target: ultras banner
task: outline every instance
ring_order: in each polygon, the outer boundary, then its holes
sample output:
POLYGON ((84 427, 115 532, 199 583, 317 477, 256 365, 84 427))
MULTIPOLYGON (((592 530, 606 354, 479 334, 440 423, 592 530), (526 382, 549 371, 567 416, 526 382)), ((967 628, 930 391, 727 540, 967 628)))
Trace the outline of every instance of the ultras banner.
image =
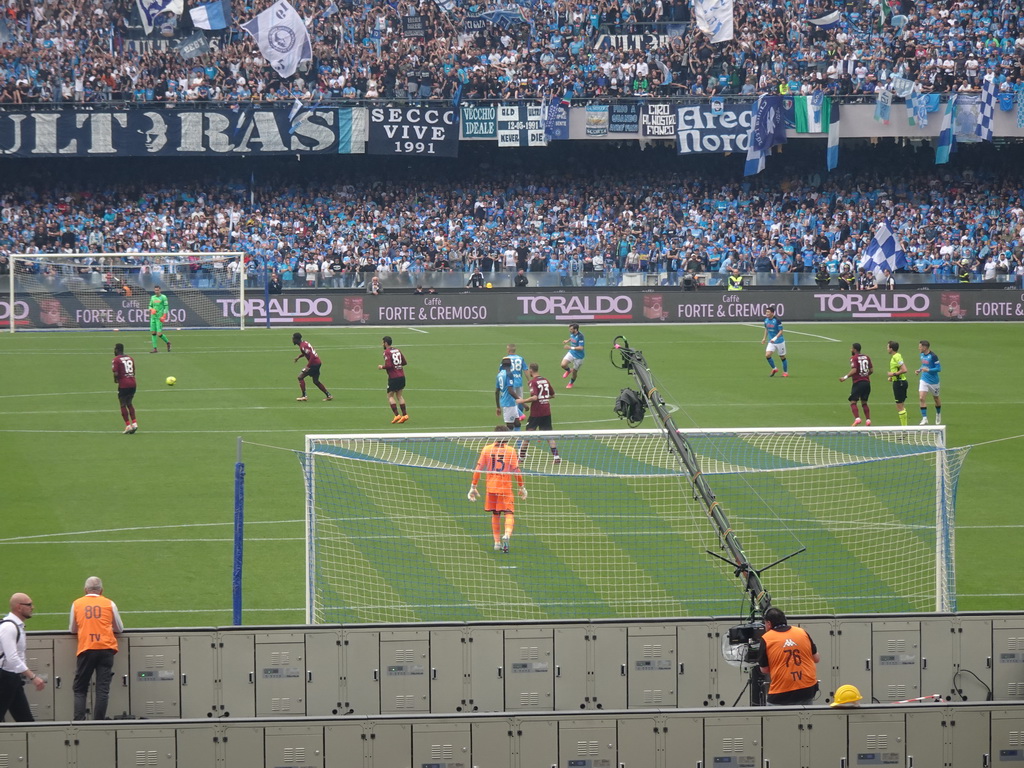
MULTIPOLYGON (((711 289, 690 292, 668 287, 654 290, 578 290, 572 293, 520 293, 484 290, 449 294, 419 295, 393 289, 379 296, 345 291, 289 290, 267 298, 258 293, 241 304, 236 293, 189 291, 188 301, 168 290, 171 309, 168 328, 239 327, 240 312, 246 315, 246 324, 255 326, 324 325, 333 326, 405 324, 414 326, 533 323, 661 323, 758 322, 769 304, 776 306, 778 315, 788 321, 998 320, 1024 321, 1024 291, 947 289, 866 293, 776 290, 733 292, 711 289)), ((17 294, 14 304, 14 321, 17 329, 95 328, 148 329, 146 298, 121 297, 115 294, 79 292, 43 295, 17 294)), ((7 330, 11 321, 11 307, 6 293, 0 299, 0 328, 7 330)))
POLYGON ((75 110, 34 111, 3 110, 0 114, 0 156, 31 157, 107 157, 298 154, 345 154, 362 151, 366 141, 365 108, 319 108, 305 110, 302 120, 293 122, 289 117, 290 104, 272 107, 264 105, 257 109, 252 106, 192 109, 188 105, 120 110, 89 111, 75 110))
POLYGON ((457 107, 448 106, 387 106, 370 108, 367 153, 377 155, 410 155, 458 157, 459 119, 457 107))

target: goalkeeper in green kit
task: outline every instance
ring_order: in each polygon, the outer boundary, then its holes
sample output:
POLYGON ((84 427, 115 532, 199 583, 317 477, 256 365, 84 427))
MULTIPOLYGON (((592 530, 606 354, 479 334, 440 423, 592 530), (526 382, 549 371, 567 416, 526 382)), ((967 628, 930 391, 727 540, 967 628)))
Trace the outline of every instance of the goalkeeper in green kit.
POLYGON ((169 317, 169 306, 167 297, 163 295, 161 287, 157 285, 149 302, 150 324, 152 343, 151 353, 158 353, 157 342, 158 337, 167 345, 167 352, 171 351, 171 343, 163 332, 163 324, 169 317))

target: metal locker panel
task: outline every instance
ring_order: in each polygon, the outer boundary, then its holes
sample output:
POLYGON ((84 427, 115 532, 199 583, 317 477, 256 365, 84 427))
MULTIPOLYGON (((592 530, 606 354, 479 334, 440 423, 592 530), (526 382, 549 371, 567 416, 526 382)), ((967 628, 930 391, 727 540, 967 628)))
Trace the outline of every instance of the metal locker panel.
POLYGON ((276 726, 264 731, 265 767, 270 768, 284 767, 291 768, 324 768, 324 733, 322 727, 276 726))
POLYGON ((429 658, 429 631, 384 631, 380 637, 380 647, 382 671, 380 683, 381 713, 402 714, 416 712, 429 712, 430 703, 429 658))
POLYGON ((993 669, 993 689, 994 699, 998 701, 1009 700, 1024 700, 1024 625, 1018 620, 995 619, 992 623, 994 660, 993 669))
POLYGON ((794 623, 808 632, 815 644, 822 660, 816 664, 820 693, 816 703, 821 704, 826 703, 826 697, 831 700, 829 694, 846 681, 837 682, 834 678, 834 672, 836 657, 833 642, 835 637, 834 622, 830 619, 795 619, 794 623))
POLYGON ((664 744, 666 756, 665 765, 674 767, 679 766, 696 766, 703 760, 704 752, 704 723, 702 718, 669 713, 665 716, 663 727, 665 734, 664 744))
POLYGON ((616 768, 618 760, 617 724, 615 720, 600 719, 584 720, 566 720, 559 721, 559 768, 616 768))
POLYGON ((950 758, 949 765, 955 767, 992 765, 991 754, 991 714, 987 712, 971 712, 959 710, 952 713, 949 721, 950 741, 950 758))
POLYGON ((988 764, 1010 768, 1020 768, 1024 763, 1024 722, 1018 709, 1009 709, 1005 711, 994 710, 991 714, 991 756, 988 764))
POLYGON ((593 686, 590 678, 593 668, 593 664, 590 627, 580 626, 554 628, 553 672, 554 676, 554 710, 567 711, 592 708, 591 695, 593 686))
MULTIPOLYGON (((714 623, 692 622, 682 622, 673 628, 676 638, 676 706, 683 707, 707 706, 715 701, 716 685, 712 671, 720 658, 721 652, 720 647, 713 642, 715 630, 714 623)), ((633 665, 629 664, 630 675, 633 671, 633 665)), ((631 627, 630 634, 634 633, 631 627)))
POLYGON ((723 655, 723 639, 727 639, 731 628, 742 622, 721 620, 709 626, 710 635, 706 649, 710 654, 709 671, 714 693, 705 706, 718 707, 748 706, 751 702, 748 684, 750 677, 748 669, 738 664, 728 662, 723 655))
POLYGON ((412 728, 410 724, 387 723, 371 723, 372 727, 367 734, 369 760, 366 768, 412 768, 412 728))
POLYGON ((379 632, 370 630, 347 630, 342 632, 342 647, 341 696, 342 710, 351 714, 370 715, 380 713, 380 639, 379 632))
POLYGON ((343 707, 341 689, 341 632, 336 629, 305 632, 306 674, 306 714, 312 716, 331 716, 347 714, 349 707, 343 707))
POLYGON ((504 682, 501 670, 503 665, 504 631, 499 627, 471 627, 468 639, 470 696, 468 703, 472 711, 500 711, 504 709, 504 682))
POLYGON ((259 634, 255 636, 256 676, 256 716, 297 716, 306 714, 306 662, 304 637, 297 633, 275 633, 259 634))
POLYGON ((590 627, 591 638, 589 647, 592 660, 590 672, 591 686, 589 708, 604 709, 623 709, 627 707, 627 630, 624 626, 598 625, 590 627))
MULTIPOLYGON (((513 768, 513 751, 516 737, 511 728, 508 720, 494 719, 470 723, 472 757, 474 766, 481 768, 513 768)), ((557 757, 553 757, 546 764, 534 763, 533 764, 550 766, 557 757)))
POLYGON ((937 705, 925 705, 913 711, 905 713, 904 718, 906 733, 906 753, 907 765, 920 766, 949 766, 950 741, 949 724, 949 711, 937 705))
POLYGON ((324 729, 324 740, 325 762, 328 766, 342 768, 367 768, 370 764, 368 728, 364 728, 364 723, 360 720, 355 722, 346 722, 336 725, 327 725, 324 729))
POLYGON ((469 703, 470 696, 469 653, 468 644, 469 632, 468 628, 461 628, 430 629, 429 636, 430 664, 429 676, 430 696, 429 711, 434 714, 473 711, 473 707, 469 703))
POLYGON ((959 641, 957 633, 957 618, 952 616, 930 617, 920 622, 921 663, 920 680, 922 695, 936 694, 957 699, 954 694, 952 678, 956 670, 957 648, 959 641))
POLYGON ((864 712, 847 709, 850 766, 897 766, 901 768, 906 765, 904 717, 900 715, 864 712))
MULTIPOLYGON (((765 717, 762 724, 762 736, 761 745, 764 764, 782 766, 789 768, 800 768, 808 765, 807 758, 807 745, 805 741, 806 720, 802 712, 796 711, 780 710, 773 708, 770 716, 765 717)), ((823 761, 814 765, 839 765, 839 763, 827 763, 823 761)))
MULTIPOLYGON (((833 647, 835 664, 833 672, 838 685, 851 684, 859 689, 866 700, 870 701, 872 697, 872 632, 870 619, 847 619, 837 618, 835 622, 836 630, 833 647)), ((819 701, 825 702, 825 695, 830 701, 833 691, 823 691, 823 697, 819 701)))
MULTIPOLYGON (((202 724, 195 726, 179 725, 176 729, 176 749, 179 761, 179 766, 183 768, 220 768, 223 757, 221 753, 223 749, 221 727, 208 724, 202 724)), ((262 759, 262 751, 258 758, 262 759)))
MULTIPOLYGON (((804 740, 807 746, 806 752, 807 758, 803 764, 809 768, 816 768, 820 766, 833 766, 850 765, 850 756, 848 752, 848 722, 843 709, 831 709, 826 712, 806 711, 801 713, 805 720, 804 740)), ((765 721, 764 728, 766 735, 771 726, 771 721, 765 721)), ((764 757, 768 759, 767 749, 764 757)))
MULTIPOLYGON (((84 728, 74 728, 69 731, 69 766, 76 768, 110 768, 117 764, 117 727, 111 726, 92 726, 84 728)), ((125 765, 131 766, 132 762, 125 765)))
POLYGON ((715 716, 709 715, 704 722, 704 765, 720 768, 754 768, 761 765, 761 717, 729 716, 722 714, 715 716))
POLYGON ((170 729, 126 729, 117 731, 116 753, 118 766, 145 766, 145 768, 176 768, 177 762, 175 731, 170 729))
POLYGON ((47 684, 42 691, 37 691, 33 684, 26 684, 24 688, 35 721, 51 721, 55 719, 54 714, 55 702, 53 644, 49 638, 36 638, 30 647, 29 642, 30 635, 26 635, 26 652, 25 657, 28 668, 45 679, 47 684))
MULTIPOLYGON (((271 765, 265 762, 265 732, 263 727, 224 725, 220 729, 222 765, 218 765, 217 768, 260 768, 265 765, 271 765)), ((179 768, 190 768, 187 763, 179 768)))
POLYGON ((505 642, 503 672, 505 683, 505 709, 509 711, 532 710, 550 710, 554 708, 553 683, 553 634, 551 629, 537 627, 528 629, 511 629, 505 631, 505 642))
MULTIPOLYGON (((112 718, 119 716, 126 717, 130 712, 130 660, 131 656, 130 639, 123 637, 119 640, 119 652, 115 655, 112 671, 112 677, 108 702, 107 717, 112 718)), ((92 711, 95 682, 91 686, 87 702, 90 712, 92 711)), ((73 685, 74 675, 73 672, 67 684, 70 691, 73 685)), ((73 690, 71 694, 73 710, 73 690)))
POLYGON ((450 723, 424 724, 414 724, 412 739, 412 764, 418 768, 471 768, 474 763, 471 751, 471 732, 469 724, 450 723))
MULTIPOLYGON (((618 763, 633 768, 658 768, 664 764, 665 742, 665 731, 658 719, 642 717, 635 718, 631 717, 618 720, 617 742, 618 746, 618 763)), ((688 764, 695 765, 700 759, 699 754, 695 761, 688 764)))
MULTIPOLYGON (((677 707, 676 685, 680 678, 677 666, 677 635, 674 626, 631 626, 627 629, 626 648, 626 688, 628 708, 677 707)), ((707 670, 706 648, 707 640, 703 637, 699 647, 704 651, 700 666, 707 670)))
POLYGON ((956 617, 955 626, 955 636, 957 640, 955 647, 953 691, 952 700, 984 701, 994 688, 993 673, 993 646, 992 619, 988 617, 956 617))
MULTIPOLYGON (((68 738, 69 730, 66 726, 54 726, 45 728, 33 728, 22 734, 7 734, 0 730, 0 765, 33 768, 66 768, 72 764, 72 747, 68 738), (27 734, 27 755, 19 760, 15 761, 15 744, 8 744, 7 738, 16 742, 18 736, 24 741, 27 734)), ((113 760, 113 753, 109 756, 113 760)))
MULTIPOLYGON (((513 736, 513 767, 518 768, 546 768, 557 765, 559 757, 559 727, 556 719, 543 718, 534 720, 511 720, 513 736)), ((485 768, 486 763, 479 763, 480 768, 485 768)), ((498 760, 495 765, 503 765, 498 760)))
MULTIPOLYGON (((77 636, 69 634, 52 636, 53 658, 52 678, 48 687, 52 688, 52 694, 54 698, 53 719, 57 721, 69 721, 73 718, 74 704, 72 690, 77 662, 77 636)), ((119 643, 122 651, 127 650, 123 638, 119 643)), ((32 636, 28 635, 27 647, 32 636)))
MULTIPOLYGON (((180 655, 177 635, 140 635, 131 637, 128 658, 128 674, 129 712, 132 716, 150 719, 159 718, 180 718, 180 690, 179 681, 180 655)), ((115 677, 112 683, 112 694, 119 681, 117 674, 119 652, 115 658, 115 677)), ((108 715, 112 717, 119 710, 108 708, 108 715)))
MULTIPOLYGON (((25 732, 5 733, 0 729, 0 765, 5 767, 26 766, 44 768, 57 768, 61 765, 67 765, 66 747, 62 747, 58 750, 51 752, 40 750, 40 756, 33 761, 29 762, 29 741, 25 732), (44 756, 52 758, 56 761, 48 765, 43 760, 44 756)), ((47 733, 50 741, 63 743, 63 731, 56 731, 47 733)), ((37 744, 42 739, 36 738, 37 744)))
POLYGON ((221 712, 218 700, 217 679, 218 642, 216 632, 208 633, 183 633, 179 639, 180 667, 180 698, 182 718, 207 718, 220 716, 221 712))
POLYGON ((921 696, 921 665, 920 624, 916 622, 888 621, 873 622, 872 633, 873 678, 871 691, 874 697, 879 703, 888 703, 921 696))
POLYGON ((223 717, 251 717, 255 715, 256 686, 255 636, 246 632, 232 631, 225 631, 218 634, 219 654, 218 658, 219 708, 223 717))

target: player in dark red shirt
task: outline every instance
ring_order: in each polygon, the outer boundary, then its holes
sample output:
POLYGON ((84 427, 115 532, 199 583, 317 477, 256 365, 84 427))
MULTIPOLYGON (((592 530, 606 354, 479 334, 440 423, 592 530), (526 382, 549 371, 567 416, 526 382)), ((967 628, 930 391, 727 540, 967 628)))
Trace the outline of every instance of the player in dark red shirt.
MULTIPOLYGON (((517 404, 529 406, 529 419, 526 427, 526 431, 552 431, 551 407, 550 400, 555 397, 555 392, 549 381, 539 374, 539 364, 534 362, 529 364, 527 372, 530 393, 529 397, 516 399, 517 404)), ((555 439, 549 439, 548 442, 555 464, 561 461, 555 439)), ((521 445, 519 453, 520 460, 525 459, 528 444, 525 440, 521 445)))
POLYGON ((378 366, 378 370, 385 370, 388 374, 387 397, 394 415, 391 424, 406 422, 409 418, 403 393, 406 383, 404 367, 408 363, 403 353, 396 347, 392 347, 393 341, 390 336, 382 337, 384 364, 378 366))
POLYGON ((136 390, 136 371, 134 359, 124 353, 124 347, 123 343, 116 343, 114 349, 114 357, 112 363, 113 377, 118 386, 118 396, 121 413, 125 423, 123 434, 134 434, 138 428, 133 401, 136 390))
POLYGON ((296 398, 297 401, 307 401, 305 377, 310 377, 315 385, 325 394, 324 401, 331 401, 334 397, 320 381, 319 376, 322 363, 316 351, 307 341, 303 341, 300 333, 296 332, 293 336, 293 344, 299 346, 300 352, 293 362, 297 362, 301 358, 306 358, 306 364, 298 377, 301 393, 300 397, 296 398))
POLYGON ((851 350, 850 371, 840 379, 841 383, 851 378, 853 382, 849 399, 850 405, 854 418, 853 426, 858 426, 862 422, 858 408, 857 403, 859 400, 863 407, 866 426, 871 425, 868 401, 871 391, 870 376, 873 372, 873 365, 869 356, 861 352, 861 344, 853 343, 851 350))

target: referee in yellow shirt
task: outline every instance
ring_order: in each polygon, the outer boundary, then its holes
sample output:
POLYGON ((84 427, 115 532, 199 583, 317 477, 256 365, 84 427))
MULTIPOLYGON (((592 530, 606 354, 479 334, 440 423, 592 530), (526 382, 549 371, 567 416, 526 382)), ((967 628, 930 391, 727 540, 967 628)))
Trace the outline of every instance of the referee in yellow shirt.
POLYGON ((908 389, 907 369, 903 358, 899 350, 899 341, 887 341, 887 349, 890 356, 889 370, 887 376, 892 385, 897 411, 901 426, 907 426, 908 418, 905 405, 908 389))

